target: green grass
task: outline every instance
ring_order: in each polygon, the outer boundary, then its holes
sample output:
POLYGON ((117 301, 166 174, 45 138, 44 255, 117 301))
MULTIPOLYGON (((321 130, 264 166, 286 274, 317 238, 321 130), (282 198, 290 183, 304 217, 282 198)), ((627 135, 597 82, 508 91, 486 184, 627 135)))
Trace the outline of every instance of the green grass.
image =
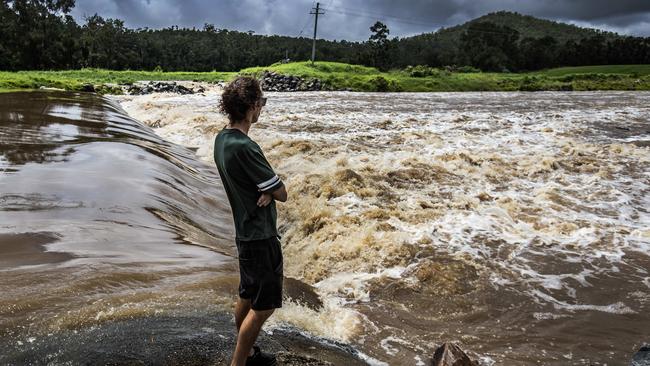
POLYGON ((278 63, 265 67, 254 67, 241 70, 240 73, 257 74, 266 70, 270 70, 285 74, 295 75, 303 77, 314 77, 323 78, 329 75, 336 74, 352 74, 361 76, 376 75, 381 74, 377 69, 370 67, 334 62, 315 62, 312 66, 311 62, 305 61, 306 62, 278 63))
POLYGON ((136 81, 163 81, 181 80, 213 82, 231 80, 237 73, 227 72, 160 72, 138 71, 116 71, 100 69, 83 69, 79 70, 59 71, 38 71, 0 72, 0 89, 37 89, 41 86, 69 90, 82 90, 83 84, 94 84, 100 91, 115 92, 110 84, 119 84, 132 83, 136 81))
POLYGON ((265 71, 271 71, 287 75, 293 75, 309 79, 318 79, 335 89, 341 90, 348 89, 358 91, 366 91, 375 90, 371 81, 380 76, 387 77, 375 68, 334 62, 317 62, 312 65, 310 62, 295 62, 285 64, 278 63, 267 67, 256 67, 240 70, 240 74, 259 76, 265 71))
POLYGON ((0 93, 6 93, 11 92, 22 91, 26 89, 14 89, 4 88, 0 88, 0 93))
POLYGON ((548 76, 565 76, 571 74, 624 74, 642 76, 650 75, 650 65, 602 65, 598 66, 565 67, 564 67, 541 71, 534 74, 540 74, 548 76))
POLYGON ((381 72, 374 68, 331 62, 317 62, 313 65, 309 62, 296 62, 287 64, 276 64, 266 67, 258 67, 241 70, 241 73, 258 76, 266 70, 289 75, 295 75, 305 78, 317 78, 333 89, 340 90, 369 91, 407 91, 411 92, 456 91, 514 91, 521 90, 528 91, 551 90, 650 90, 650 65, 615 65, 561 68, 529 73, 461 73, 436 70, 434 75, 425 77, 413 77, 404 71, 397 70, 386 72, 381 72))
POLYGON ((396 70, 385 72, 369 67, 332 62, 317 62, 313 65, 309 62, 296 62, 286 64, 276 64, 265 67, 255 67, 242 70, 238 73, 228 72, 159 72, 137 71, 115 71, 100 69, 87 69, 64 71, 38 71, 0 72, 0 90, 37 89, 42 86, 72 90, 81 90, 84 84, 93 84, 100 93, 115 93, 120 91, 114 85, 149 80, 183 80, 213 82, 230 80, 238 74, 259 76, 266 70, 288 75, 294 75, 309 79, 319 78, 329 90, 430 92, 439 91, 498 91, 581 90, 650 90, 650 65, 614 65, 559 68, 527 73, 463 73, 434 69, 431 76, 415 77, 403 70, 396 70))
POLYGON ((257 67, 244 69, 239 73, 259 76, 266 70, 288 75, 294 75, 309 79, 317 78, 333 89, 340 90, 367 91, 407 91, 411 92, 444 91, 497 90, 502 90, 503 86, 497 84, 503 79, 509 77, 502 74, 487 74, 483 73, 467 74, 441 72, 434 77, 427 77, 421 78, 411 77, 402 71, 381 72, 374 68, 333 62, 317 62, 313 65, 309 62, 296 62, 285 64, 276 64, 266 67, 257 67))

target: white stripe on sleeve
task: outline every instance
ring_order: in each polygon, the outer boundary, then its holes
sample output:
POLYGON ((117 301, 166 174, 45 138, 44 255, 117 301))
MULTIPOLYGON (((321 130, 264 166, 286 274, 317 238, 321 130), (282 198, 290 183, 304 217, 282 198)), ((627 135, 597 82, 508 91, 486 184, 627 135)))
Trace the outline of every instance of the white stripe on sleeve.
POLYGON ((276 183, 278 180, 279 182, 279 177, 276 175, 270 179, 257 185, 260 190, 264 190, 264 189, 269 187, 276 183))

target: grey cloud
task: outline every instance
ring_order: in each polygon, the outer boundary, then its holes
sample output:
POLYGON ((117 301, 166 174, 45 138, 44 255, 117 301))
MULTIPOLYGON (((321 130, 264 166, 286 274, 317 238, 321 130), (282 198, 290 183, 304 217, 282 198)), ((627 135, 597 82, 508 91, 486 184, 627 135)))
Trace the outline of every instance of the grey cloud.
MULTIPOLYGON (((553 20, 570 22, 577 25, 596 27, 630 35, 650 36, 650 0, 495 0, 487 1, 465 0, 323 0, 321 4, 326 14, 319 18, 319 37, 330 39, 365 40, 370 35, 369 27, 377 20, 382 20, 389 26, 392 36, 408 36, 458 24, 493 11, 508 10, 553 20)), ((72 16, 83 22, 83 16, 98 13, 104 17, 123 19, 127 26, 134 28, 143 27, 158 28, 176 25, 183 27, 202 27, 204 23, 213 23, 216 27, 245 31, 251 30, 263 34, 278 34, 296 36, 303 30, 302 36, 311 36, 313 29, 313 18, 308 14, 314 2, 310 0, 148 0, 78 0, 72 16)))

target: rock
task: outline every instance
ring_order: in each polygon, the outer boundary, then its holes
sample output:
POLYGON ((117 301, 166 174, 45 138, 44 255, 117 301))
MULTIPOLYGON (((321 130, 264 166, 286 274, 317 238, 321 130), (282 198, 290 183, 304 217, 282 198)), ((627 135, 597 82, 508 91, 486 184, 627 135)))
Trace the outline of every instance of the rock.
POLYGON ((81 91, 88 92, 95 92, 95 87, 91 84, 86 83, 81 86, 81 91))
POLYGON ((278 365, 281 366, 331 366, 334 365, 330 362, 319 360, 311 357, 284 352, 278 352, 277 357, 278 365))
POLYGON ((650 366, 650 345, 646 344, 646 345, 642 346, 639 350, 633 357, 632 362, 631 360, 630 366, 650 366))
POLYGON ((289 299, 295 302, 303 305, 313 310, 318 311, 323 308, 323 303, 313 287, 301 281, 289 277, 285 277, 283 283, 283 291, 285 296, 289 299))
POLYGON ((308 80, 295 76, 287 75, 283 75, 273 72, 265 71, 260 80, 260 85, 264 91, 277 91, 281 92, 304 91, 316 91, 322 89, 322 85, 319 79, 308 80))
MULTIPOLYGON (((128 94, 135 95, 141 95, 148 94, 156 92, 156 93, 165 92, 175 93, 183 95, 189 94, 193 94, 196 92, 184 86, 180 85, 175 82, 153 82, 151 81, 145 84, 139 83, 140 84, 122 85, 123 90, 128 94)), ((202 88, 198 88, 198 92, 202 92, 206 91, 202 88)))
POLYGON ((61 91, 65 91, 65 89, 60 88, 48 87, 44 86, 40 86, 39 88, 40 90, 44 90, 61 91))
POLYGON ((437 349, 434 354, 431 365, 434 366, 479 366, 478 362, 470 359, 468 355, 457 345, 452 343, 445 343, 437 349))
MULTIPOLYGON (((196 311, 189 315, 164 315, 136 316, 94 324, 76 329, 64 329, 56 331, 46 337, 40 337, 26 346, 18 344, 14 338, 0 336, 0 364, 19 365, 37 364, 70 365, 167 365, 182 366, 229 365, 231 356, 236 343, 236 334, 232 314, 196 311)), ((366 364, 354 348, 336 343, 323 343, 291 330, 275 329, 272 334, 262 332, 256 342, 266 352, 276 354, 280 365, 302 365, 319 366, 340 365, 361 366, 366 364)))

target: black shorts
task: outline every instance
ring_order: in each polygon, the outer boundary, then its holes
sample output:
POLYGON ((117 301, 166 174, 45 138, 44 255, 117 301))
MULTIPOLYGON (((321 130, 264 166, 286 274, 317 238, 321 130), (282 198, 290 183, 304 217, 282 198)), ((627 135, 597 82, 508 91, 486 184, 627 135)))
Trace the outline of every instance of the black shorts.
POLYGON ((236 240, 239 257, 240 280, 239 291, 239 296, 244 299, 250 299, 252 310, 268 310, 282 307, 283 269, 283 259, 280 241, 276 236, 271 238, 252 241, 244 241, 236 240))

